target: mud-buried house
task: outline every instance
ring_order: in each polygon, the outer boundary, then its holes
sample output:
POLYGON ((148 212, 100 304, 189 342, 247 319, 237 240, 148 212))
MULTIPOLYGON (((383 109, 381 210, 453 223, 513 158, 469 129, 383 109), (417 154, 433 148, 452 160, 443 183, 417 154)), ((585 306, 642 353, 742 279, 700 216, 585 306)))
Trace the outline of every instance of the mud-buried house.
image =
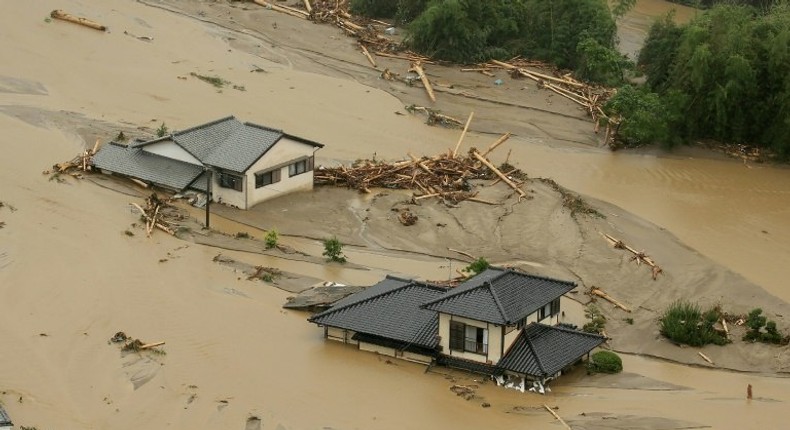
POLYGON ((497 268, 490 268, 455 288, 449 289, 421 282, 389 276, 377 284, 337 302, 329 309, 312 316, 309 320, 323 327, 326 338, 356 345, 361 349, 423 363, 459 368, 500 378, 504 376, 518 379, 523 388, 525 380, 542 385, 561 374, 563 370, 576 363, 606 340, 603 336, 582 332, 559 324, 561 319, 560 298, 576 287, 574 283, 497 268))
POLYGON ((205 194, 210 189, 213 200, 246 210, 261 202, 293 191, 313 189, 314 153, 324 145, 288 134, 281 131, 247 122, 242 122, 231 116, 151 140, 134 142, 127 145, 115 142, 104 145, 93 158, 93 165, 105 173, 121 174, 163 188, 178 192, 193 191, 205 194))

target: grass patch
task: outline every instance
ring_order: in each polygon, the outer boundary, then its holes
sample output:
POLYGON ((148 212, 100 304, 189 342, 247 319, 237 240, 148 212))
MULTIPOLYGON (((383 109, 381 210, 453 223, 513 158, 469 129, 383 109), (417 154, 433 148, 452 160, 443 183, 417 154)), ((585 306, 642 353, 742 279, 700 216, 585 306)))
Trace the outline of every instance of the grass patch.
POLYGON ((191 71, 190 75, 210 84, 219 89, 223 88, 226 85, 231 83, 225 80, 218 76, 213 76, 201 75, 191 71))
POLYGON ((661 334, 677 343, 700 347, 709 344, 723 345, 729 342, 726 336, 714 330, 713 326, 722 316, 721 308, 715 307, 703 313, 699 305, 687 301, 679 300, 670 305, 659 320, 661 334))

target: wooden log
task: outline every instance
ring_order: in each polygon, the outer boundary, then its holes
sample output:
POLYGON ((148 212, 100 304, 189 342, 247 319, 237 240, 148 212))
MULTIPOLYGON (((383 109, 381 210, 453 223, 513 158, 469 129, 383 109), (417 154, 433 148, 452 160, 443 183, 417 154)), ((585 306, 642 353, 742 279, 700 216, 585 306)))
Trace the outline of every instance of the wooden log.
POLYGON ((566 429, 571 430, 573 429, 556 413, 556 412, 547 405, 543 404, 544 408, 552 414, 556 420, 558 420, 566 429))
POLYGON ((423 59, 419 59, 414 56, 403 55, 393 54, 381 51, 375 51, 374 53, 378 56, 383 57, 399 59, 410 61, 419 61, 424 64, 435 64, 435 62, 428 60, 423 59))
POLYGON ((500 203, 494 202, 487 200, 482 199, 475 197, 468 197, 466 200, 474 202, 476 202, 491 205, 500 205, 500 203))
POLYGON ((630 313, 632 309, 630 309, 620 302, 610 296, 602 290, 596 287, 592 287, 589 292, 590 295, 592 295, 603 298, 613 304, 617 307, 625 311, 630 313))
POLYGON ((133 178, 129 177, 130 180, 140 186, 144 188, 148 188, 149 184, 135 178, 133 178))
POLYGON ((144 350, 152 348, 163 345, 166 343, 163 341, 161 342, 156 342, 143 345, 142 345, 137 349, 141 350, 144 350))
POLYGON ((572 97, 560 91, 555 86, 548 84, 550 85, 544 85, 544 87, 562 96, 563 97, 568 99, 582 106, 587 106, 587 104, 572 97))
POLYGON ((304 19, 308 19, 308 15, 303 11, 298 10, 285 6, 276 5, 263 0, 253 0, 253 2, 261 6, 272 9, 272 10, 290 15, 296 17, 304 19))
POLYGON ((364 27, 361 26, 356 24, 349 20, 340 20, 341 25, 347 28, 349 28, 358 32, 364 30, 364 27))
POLYGON ((710 364, 715 366, 715 364, 710 358, 700 351, 697 353, 706 361, 710 364))
POLYGON ((474 115, 474 111, 473 110, 470 114, 457 143, 452 154, 452 158, 456 158, 457 153, 460 146, 463 140, 474 115))
POLYGON ((488 148, 485 152, 481 154, 484 158, 485 157, 500 145, 506 141, 508 140, 512 133, 508 132, 507 132, 496 141, 488 147, 488 148))
POLYGON ((729 338, 730 334, 726 320, 723 318, 722 317, 721 321, 726 337, 729 338))
POLYGON ((308 13, 311 14, 312 12, 312 8, 311 4, 309 0, 303 0, 304 2, 305 7, 308 13))
POLYGON ((586 85, 578 82, 559 78, 547 75, 537 72, 530 70, 524 70, 527 72, 537 77, 547 80, 568 85, 576 87, 583 88, 587 87, 586 85))
POLYGON ((95 155, 96 154, 100 143, 100 139, 98 138, 97 138, 94 146, 91 151, 91 155, 95 155))
POLYGON ((364 44, 360 43, 359 46, 360 46, 363 53, 374 68, 377 68, 377 65, 375 61, 364 44))
POLYGON ((82 17, 71 15, 61 10, 53 10, 50 15, 52 19, 58 19, 70 22, 84 26, 94 29, 102 31, 106 31, 107 27, 96 22, 82 17))
POLYGON ((428 95, 432 102, 436 102, 435 94, 431 85, 421 65, 420 61, 412 63, 410 71, 415 71, 420 78, 423 84, 428 95))
POLYGON ((452 252, 454 252, 460 254, 469 258, 474 261, 478 259, 477 258, 470 254, 466 252, 448 247, 447 249, 452 252))
POLYGON ((514 183, 502 173, 502 172, 476 151, 474 151, 473 156, 490 169, 507 184, 519 194, 521 198, 526 197, 526 193, 522 190, 514 183))

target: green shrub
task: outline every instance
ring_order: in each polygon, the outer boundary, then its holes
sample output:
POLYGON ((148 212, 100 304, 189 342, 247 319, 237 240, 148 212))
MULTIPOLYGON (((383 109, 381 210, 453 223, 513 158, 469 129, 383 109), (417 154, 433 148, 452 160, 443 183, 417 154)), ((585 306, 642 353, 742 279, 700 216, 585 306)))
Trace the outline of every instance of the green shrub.
POLYGON ((343 245, 337 238, 333 236, 332 238, 328 238, 324 240, 324 247, 325 249, 322 255, 326 257, 328 261, 343 263, 347 261, 345 256, 343 254, 342 249, 343 245))
POLYGON ((723 345, 728 342, 727 337, 713 329, 713 324, 721 317, 721 313, 715 308, 708 311, 703 314, 699 306, 690 302, 679 300, 670 305, 660 319, 660 328, 661 334, 678 343, 694 346, 703 346, 709 344, 723 345))
POLYGON ((475 275, 480 273, 484 271, 490 267, 490 263, 483 257, 481 257, 474 261, 465 268, 465 271, 474 273, 475 275))
POLYGON ((601 334, 605 328, 606 320, 605 316, 601 312, 599 308, 595 304, 591 304, 586 307, 585 311, 585 315, 590 321, 582 327, 582 331, 589 333, 601 334))
POLYGON ((587 365, 588 374, 603 373, 613 374, 621 372, 623 369, 621 358, 615 353, 610 351, 600 351, 593 353, 587 365))
POLYGON ((279 237, 277 231, 274 229, 270 229, 266 234, 264 240, 267 249, 270 249, 276 247, 278 243, 278 239, 279 237))
POLYGON ((350 5, 350 9, 352 13, 374 18, 380 18, 384 17, 389 18, 394 17, 398 9, 398 2, 393 0, 351 0, 350 5))
POLYGON ((778 330, 775 321, 769 320, 762 313, 762 309, 756 308, 749 313, 746 320, 746 325, 749 329, 742 338, 746 341, 768 343, 775 344, 787 344, 790 339, 782 335, 778 330))
POLYGON ((663 103, 658 94, 634 87, 630 85, 626 85, 619 88, 617 92, 605 105, 603 109, 609 116, 622 116, 620 123, 616 128, 618 143, 627 146, 636 146, 654 143, 663 143, 670 147, 673 143, 668 122, 669 118, 663 103))
POLYGON ((156 131, 157 138, 158 137, 163 137, 169 133, 169 130, 164 121, 156 131))

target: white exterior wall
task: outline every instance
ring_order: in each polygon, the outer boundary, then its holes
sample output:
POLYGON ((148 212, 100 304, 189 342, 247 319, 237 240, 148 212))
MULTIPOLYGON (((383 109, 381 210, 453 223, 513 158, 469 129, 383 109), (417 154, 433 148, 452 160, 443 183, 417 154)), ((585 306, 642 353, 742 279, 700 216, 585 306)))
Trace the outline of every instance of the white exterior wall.
POLYGON ((503 354, 506 353, 509 348, 513 343, 518 336, 521 331, 521 330, 516 328, 510 332, 506 334, 505 333, 504 342, 504 350, 503 354))
POLYGON ((142 148, 143 151, 186 162, 188 163, 202 166, 201 162, 181 147, 171 140, 170 139, 144 146, 142 148))
POLYGON ((313 186, 313 170, 292 177, 288 176, 288 165, 301 159, 313 156, 316 147, 283 137, 259 160, 248 170, 245 185, 248 192, 247 208, 266 200, 288 193, 301 190, 311 190, 313 186), (268 166, 276 166, 280 164, 280 181, 260 188, 255 189, 255 173, 268 171, 268 166))
POLYGON ((439 316, 439 334, 441 338, 440 345, 442 348, 442 354, 478 362, 494 364, 501 358, 502 351, 501 334, 501 327, 493 324, 456 316, 440 313, 439 316), (469 352, 453 350, 449 349, 450 339, 450 321, 456 321, 461 322, 467 325, 487 329, 488 331, 488 353, 485 355, 469 352))
POLYGON ((400 350, 392 348, 364 342, 359 342, 359 349, 362 351, 372 352, 391 357, 424 364, 428 364, 432 362, 432 357, 405 351, 401 352, 400 350))
POLYGON ((355 333, 354 331, 348 330, 332 327, 326 327, 326 338, 328 339, 350 344, 358 344, 358 341, 352 339, 352 337, 355 333))

